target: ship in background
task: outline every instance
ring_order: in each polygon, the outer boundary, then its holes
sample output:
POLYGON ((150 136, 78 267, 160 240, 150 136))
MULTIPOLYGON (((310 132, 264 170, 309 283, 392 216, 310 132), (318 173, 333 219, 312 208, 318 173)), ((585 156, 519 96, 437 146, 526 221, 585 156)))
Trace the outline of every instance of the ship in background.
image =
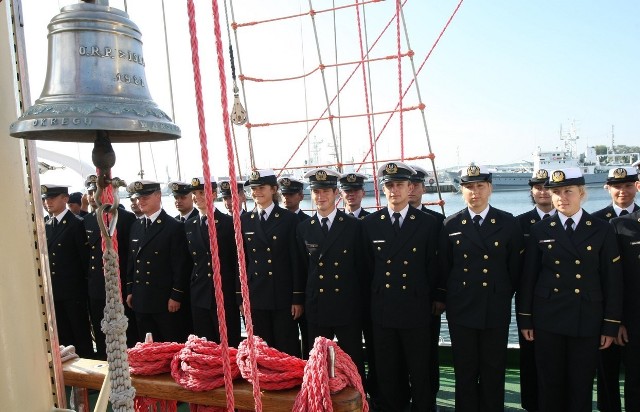
MULTIPOLYGON (((597 155, 595 146, 587 146, 585 152, 579 154, 577 147, 578 136, 575 125, 573 123, 568 132, 564 133, 560 130, 560 140, 563 144, 561 148, 543 151, 540 147, 533 154, 532 162, 527 161, 515 164, 493 166, 487 165, 492 174, 493 191, 502 191, 525 190, 529 189, 528 182, 534 170, 545 169, 549 171, 566 168, 579 167, 585 179, 586 186, 602 187, 606 182, 608 171, 611 167, 629 165, 640 158, 639 153, 631 153, 617 154, 613 152, 613 135, 611 149, 609 153, 602 155, 597 155), (623 164, 617 159, 632 159, 627 163, 623 164), (601 161, 606 158, 606 162, 601 161)), ((447 172, 454 186, 459 190, 460 182, 460 170, 448 170, 447 172)))

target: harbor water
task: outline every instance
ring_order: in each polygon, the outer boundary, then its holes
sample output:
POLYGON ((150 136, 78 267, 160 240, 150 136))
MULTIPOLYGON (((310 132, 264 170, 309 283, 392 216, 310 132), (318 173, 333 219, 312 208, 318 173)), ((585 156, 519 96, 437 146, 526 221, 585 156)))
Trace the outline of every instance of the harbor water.
MULTIPOLYGON (((510 212, 515 216, 532 209, 533 205, 527 190, 519 191, 496 192, 491 195, 490 204, 494 207, 510 212)), ((583 203, 583 209, 590 213, 610 205, 611 200, 607 191, 603 188, 587 188, 587 198, 583 203)), ((449 215, 457 212, 465 207, 461 194, 455 193, 443 193, 442 197, 445 203, 445 215, 449 215)), ((509 346, 518 346, 518 333, 515 318, 515 311, 512 304, 512 319, 509 336, 509 346)), ((450 345, 450 339, 445 315, 442 316, 441 345, 450 345)), ((165 196, 163 200, 163 208, 172 216, 177 215, 172 196, 165 196)), ((376 208, 375 196, 366 196, 363 201, 363 206, 367 208, 376 208)), ((301 204, 301 208, 308 211, 312 211, 312 201, 306 196, 301 204)), ((435 202, 438 198, 436 194, 423 195, 423 202, 435 202)), ((222 202, 216 202, 216 207, 222 211, 226 211, 222 202)), ((130 199, 123 199, 122 203, 129 209, 130 199)), ((381 191, 381 206, 387 204, 381 191)), ((439 206, 428 206, 434 210, 442 212, 439 206)), ((249 199, 247 206, 249 210, 254 206, 249 199)))

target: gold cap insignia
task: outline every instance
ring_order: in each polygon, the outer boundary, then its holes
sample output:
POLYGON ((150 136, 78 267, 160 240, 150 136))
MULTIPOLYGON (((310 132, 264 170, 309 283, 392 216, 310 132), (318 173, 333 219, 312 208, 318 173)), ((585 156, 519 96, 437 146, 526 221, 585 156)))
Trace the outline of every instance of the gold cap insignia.
POLYGON ((142 190, 144 186, 145 185, 141 182, 139 181, 135 181, 133 186, 135 191, 140 190, 142 190))
POLYGON ((47 193, 48 189, 47 186, 42 185, 41 188, 41 192, 43 193, 47 193))
POLYGON ((480 175, 480 169, 478 166, 472 165, 473 166, 469 166, 467 170, 467 175, 471 177, 478 176, 480 175))
POLYGON ((284 178, 280 180, 280 185, 287 187, 289 187, 291 184, 291 182, 289 178, 284 178))
POLYGON ((91 183, 96 183, 98 179, 96 175, 90 175, 87 177, 87 181, 91 183))
POLYGON ((176 191, 180 189, 180 185, 177 183, 172 183, 171 187, 172 189, 172 190, 176 191))
POLYGON ((548 177, 548 171, 544 169, 541 169, 536 172, 536 178, 539 179, 547 179, 548 177))
POLYGON ((252 181, 256 181, 260 179, 260 173, 256 170, 257 171, 253 171, 250 175, 250 180, 252 181))
POLYGON ((616 168, 613 173, 613 177, 616 179, 620 179, 628 177, 627 176, 627 172, 625 168, 616 168))
POLYGON ((226 191, 230 189, 230 183, 228 181, 224 181, 223 183, 222 181, 220 185, 221 189, 226 191))
POLYGON ((325 171, 321 170, 320 170, 315 173, 315 177, 317 181, 326 181, 327 177, 327 173, 325 171))
POLYGON ((394 163, 390 163, 386 165, 385 170, 386 174, 395 174, 398 172, 398 168, 396 164, 394 163))
POLYGON ((554 171, 552 177, 552 181, 557 183, 559 182, 563 182, 565 179, 565 174, 563 171, 559 170, 558 171, 554 171))
POLYGON ((349 183, 353 183, 357 181, 357 176, 354 174, 348 174, 346 178, 347 182, 349 183))
POLYGON ((195 187, 195 186, 199 186, 201 183, 199 178, 193 178, 191 182, 191 185, 195 187))

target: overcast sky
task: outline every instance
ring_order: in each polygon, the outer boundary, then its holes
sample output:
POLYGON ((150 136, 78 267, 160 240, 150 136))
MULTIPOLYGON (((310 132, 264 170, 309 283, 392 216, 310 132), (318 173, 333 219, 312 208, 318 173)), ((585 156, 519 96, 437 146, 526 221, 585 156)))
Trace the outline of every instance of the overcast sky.
MULTIPOLYGON (((510 0, 466 1, 465 0, 418 78, 437 167, 471 162, 493 164, 529 160, 536 147, 556 148, 561 124, 566 130, 574 118, 580 138, 579 150, 587 145, 610 144, 613 124, 616 144, 639 145, 640 56, 637 43, 640 38, 640 3, 636 1, 555 0, 525 1, 510 0)), ((147 82, 155 102, 168 113, 172 112, 166 61, 171 65, 176 123, 182 128, 182 137, 178 144, 183 181, 202 174, 185 1, 165 1, 169 59, 165 52, 162 9, 160 0, 128 0, 129 15, 142 31, 147 82)), ((318 66, 318 55, 311 18, 305 17, 239 28, 236 61, 239 53, 244 75, 266 79, 297 76, 318 66)), ((318 71, 304 80, 274 83, 244 82, 251 123, 269 123, 319 117, 326 106, 322 79, 318 71)), ((222 127, 211 6, 209 1, 197 1, 198 29, 212 173, 217 176, 228 175, 222 127)), ((351 7, 335 13, 323 13, 315 16, 322 62, 330 63, 359 60, 359 44, 355 9, 351 7), (337 36, 337 50, 334 46, 334 32, 337 36)), ((46 71, 47 23, 67 1, 23 1, 32 100, 40 95, 46 71)), ((416 63, 420 64, 459 2, 452 0, 408 0, 405 9, 409 39, 416 63)), ((308 127, 303 122, 292 126, 253 128, 253 141, 256 164, 260 168, 282 166, 305 135, 308 127)), ((306 12, 309 8, 307 1, 279 0, 243 0, 234 2, 236 22, 241 23, 306 12)), ((398 100, 398 72, 397 59, 370 64, 374 111, 393 110, 398 100)), ((141 144, 144 177, 166 182, 167 177, 178 178, 173 142, 141 144)), ((370 144, 366 118, 357 118, 334 123, 342 135, 343 161, 360 161, 370 144)), ((404 114, 404 144, 406 157, 428 154, 422 121, 417 110, 404 114)), ((341 94, 341 115, 366 113, 362 76, 359 69, 341 94)), ((394 0, 366 5, 366 19, 369 44, 377 37, 396 9, 394 0)), ((121 144, 116 147, 118 158, 114 173, 131 182, 140 169, 137 144, 121 144)), ((396 116, 378 142, 378 156, 382 159, 400 158, 400 126, 396 116)), ((320 149, 319 160, 330 163, 333 137, 326 120, 311 134, 320 149)), ((60 151, 89 163, 91 144, 38 143, 44 148, 60 151)), ((395 21, 371 54, 372 58, 396 53, 395 21)), ((43 182, 80 185, 82 178, 76 174, 48 172, 40 177, 43 182)), ((239 126, 236 130, 243 174, 248 171, 247 129, 239 126)), ((337 90, 335 68, 325 70, 329 99, 337 90)), ((402 61, 402 82, 405 87, 412 77, 408 58, 402 61)), ((290 164, 302 165, 310 154, 306 144, 290 164)), ((338 83, 342 83, 356 66, 349 65, 339 68, 338 83)), ((414 88, 403 101, 404 106, 416 106, 419 102, 414 88)), ((226 50, 228 39, 221 5, 227 76, 231 77, 226 50)), ((314 1, 313 6, 317 11, 331 6, 331 1, 314 1)), ((378 132, 388 116, 375 116, 375 125, 378 132)), ((113 7, 123 8, 123 0, 110 2, 113 7)), ((402 33, 402 50, 406 53, 407 45, 402 33)), ((337 5, 353 3, 336 0, 337 5)), ((332 114, 339 114, 334 103, 332 114)))

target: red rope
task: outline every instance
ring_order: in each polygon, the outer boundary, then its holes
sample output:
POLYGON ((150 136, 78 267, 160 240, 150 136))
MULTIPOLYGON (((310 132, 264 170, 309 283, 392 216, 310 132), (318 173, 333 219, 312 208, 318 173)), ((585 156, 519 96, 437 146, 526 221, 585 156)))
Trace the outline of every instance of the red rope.
MULTIPOLYGON (((291 161, 314 130, 319 123, 319 120, 317 120, 308 131, 305 136, 294 150, 292 154, 286 162, 285 161, 284 167, 287 167, 291 161)), ((324 116, 330 106, 337 98, 342 91, 346 86, 357 71, 359 66, 356 66, 351 73, 343 83, 336 94, 332 99, 330 103, 323 111, 320 116, 324 116)), ((393 21, 394 17, 392 17, 387 23, 386 25, 368 50, 366 54, 370 53, 380 40, 393 21)), ((404 4, 409 0, 404 0, 404 4)))
MULTIPOLYGON (((253 339, 256 352, 256 357, 260 382, 262 388, 270 390, 279 390, 292 388, 299 385, 303 382, 304 372, 306 361, 279 351, 270 347, 259 336, 254 336, 253 339)), ((239 343, 237 358, 237 363, 243 378, 252 383, 254 377, 251 362, 249 358, 249 338, 239 343)))
MULTIPOLYGON (((245 318, 245 327, 249 340, 249 355, 252 368, 253 388, 253 393, 256 411, 261 412, 262 408, 259 379, 257 375, 257 368, 255 350, 253 346, 253 327, 251 314, 247 276, 245 263, 245 256, 240 219, 240 209, 238 197, 237 183, 230 124, 230 117, 228 109, 227 90, 227 84, 222 43, 219 9, 217 0, 212 0, 212 8, 217 61, 218 67, 220 90, 220 97, 222 112, 222 120, 227 150, 227 156, 229 167, 230 183, 233 202, 232 210, 234 225, 234 234, 238 252, 241 289, 243 301, 243 310, 245 318)), ((210 180, 205 178, 206 192, 211 195, 210 180)), ((218 313, 223 309, 223 304, 218 304, 218 313)), ((193 0, 188 0, 191 9, 193 7, 193 0)), ((208 206, 214 203, 207 198, 208 206)), ((225 388, 228 392, 230 385, 225 384, 225 388)), ((225 380, 227 376, 225 371, 225 380)), ((229 410, 233 410, 232 406, 229 410)))
POLYGON ((127 350, 130 370, 131 374, 142 375, 153 375, 170 372, 171 370, 171 363, 173 356, 185 346, 183 343, 167 342, 156 342, 144 343, 138 342, 134 347, 127 350))
MULTIPOLYGON (((113 194, 113 189, 110 183, 102 190, 102 195, 100 200, 102 204, 113 204, 114 199, 113 194)), ((102 217, 96 213, 96 219, 105 219, 106 227, 109 227, 111 220, 111 214, 105 212, 102 217)), ((118 251, 117 230, 114 230, 112 238, 112 242, 114 250, 118 251)), ((120 272, 122 270, 118 265, 118 275, 117 280, 120 293, 120 299, 122 299, 122 285, 121 281, 120 272)), ((101 244, 102 249, 104 257, 104 252, 106 249, 106 239, 102 236, 101 244)), ((110 180, 111 178, 111 171, 109 170, 105 175, 105 179, 110 180)), ((101 169, 96 169, 97 176, 101 176, 103 172, 101 169)), ((104 266, 104 259, 103 264, 104 266)))
MULTIPOLYGON (((369 137, 370 152, 374 154, 373 147, 374 143, 373 138, 373 128, 372 126, 368 90, 367 75, 365 65, 361 64, 362 75, 363 79, 365 103, 367 114, 368 133, 369 137)), ((358 0, 355 1, 356 6, 356 16, 358 32, 360 53, 361 59, 364 59, 364 50, 361 25, 360 9, 358 0)), ((379 191, 377 174, 375 168, 375 156, 371 155, 371 164, 374 183, 374 195, 376 200, 376 204, 379 205, 379 191)))
POLYGON ((234 411, 234 398, 230 358, 224 308, 224 300, 221 283, 221 277, 220 262, 218 252, 217 235, 215 223, 213 223, 214 217, 213 199, 210 172, 203 98, 202 93, 198 47, 197 30, 195 16, 195 8, 192 0, 188 0, 187 5, 189 20, 189 29, 191 42, 192 60, 198 118, 199 133, 203 168, 207 213, 212 223, 208 224, 213 271, 213 281, 220 337, 223 369, 227 406, 227 410, 234 411))
POLYGON ((240 376, 240 372, 236 362, 237 350, 234 348, 229 348, 228 355, 224 353, 222 346, 214 342, 207 341, 192 334, 185 345, 179 352, 175 354, 171 363, 171 375, 177 384, 186 389, 197 392, 211 390, 219 387, 225 385, 223 370, 224 359, 231 360, 232 368, 232 376, 234 380, 240 376))
POLYGON ((399 105, 400 112, 399 117, 400 139, 401 158, 404 162, 404 135, 402 105, 403 107, 402 78, 402 69, 401 46, 400 24, 401 14, 401 0, 396 0, 396 34, 397 38, 398 68, 398 83, 399 105))
MULTIPOLYGON (((464 0, 460 0, 453 12, 444 26, 436 40, 427 54, 416 72, 416 76, 420 73, 429 58, 438 44, 444 33, 453 19, 457 13, 464 0)), ((388 118, 380 131, 376 137, 375 142, 377 142, 389 123, 396 111, 393 111, 388 118)), ((406 95, 415 81, 415 78, 412 78, 405 90, 400 101, 395 105, 397 110, 400 106, 402 100, 406 95)), ((372 151, 368 151, 363 158, 363 162, 367 159, 371 152, 372 151)), ((424 108, 424 104, 420 102, 420 106, 424 108)), ((360 171, 360 168, 356 169, 360 171)))
POLYGON ((334 411, 330 396, 349 386, 356 388, 362 397, 363 412, 369 412, 369 407, 357 368, 349 356, 333 341, 319 336, 315 341, 304 370, 304 380, 293 407, 295 412, 309 412, 334 411), (328 347, 333 347, 335 354, 335 378, 329 378, 328 347))

